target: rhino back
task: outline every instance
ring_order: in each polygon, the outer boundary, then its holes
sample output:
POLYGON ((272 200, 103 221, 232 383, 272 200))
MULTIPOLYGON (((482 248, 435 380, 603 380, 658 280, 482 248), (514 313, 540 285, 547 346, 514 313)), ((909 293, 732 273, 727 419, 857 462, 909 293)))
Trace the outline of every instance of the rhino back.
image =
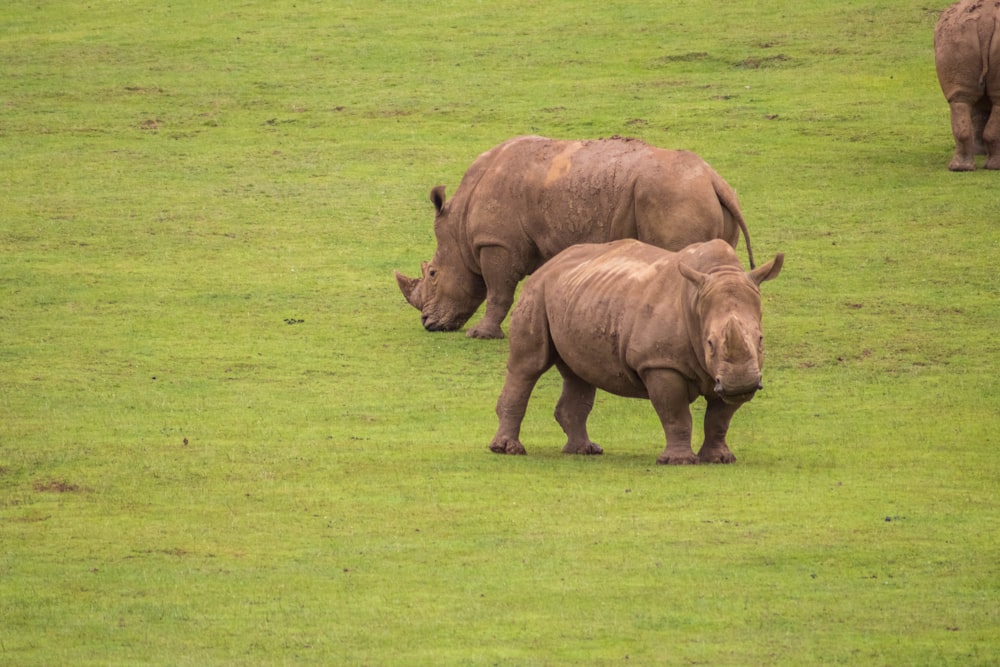
POLYGON ((676 158, 681 152, 660 150, 637 140, 556 141, 537 137, 521 137, 505 143, 480 157, 475 166, 476 177, 465 177, 461 186, 470 241, 478 246, 501 243, 509 247, 531 249, 543 262, 573 244, 607 242, 615 239, 640 237, 635 218, 636 184, 645 172, 647 180, 662 181, 663 170, 658 165, 676 158))
POLYGON ((625 240, 603 245, 581 245, 570 248, 542 267, 529 281, 522 298, 543 299, 551 339, 562 360, 581 377, 606 391, 624 396, 647 397, 640 375, 650 355, 671 358, 681 358, 689 346, 684 318, 685 281, 676 270, 674 254, 633 240, 625 240), (654 336, 649 336, 645 321, 655 319, 654 336))
POLYGON ((531 227, 527 232, 543 253, 552 256, 570 245, 581 243, 603 243, 618 239, 637 237, 635 214, 635 186, 644 168, 649 166, 657 150, 639 141, 606 140, 602 141, 571 142, 547 164, 541 164, 531 178, 538 215, 543 217, 548 225, 531 227))
POLYGON ((982 93, 985 86, 987 93, 995 94, 995 88, 1000 86, 1000 7, 999 3, 976 0, 962 0, 943 10, 935 26, 934 35, 935 58, 938 76, 944 95, 950 99, 955 95, 982 93))

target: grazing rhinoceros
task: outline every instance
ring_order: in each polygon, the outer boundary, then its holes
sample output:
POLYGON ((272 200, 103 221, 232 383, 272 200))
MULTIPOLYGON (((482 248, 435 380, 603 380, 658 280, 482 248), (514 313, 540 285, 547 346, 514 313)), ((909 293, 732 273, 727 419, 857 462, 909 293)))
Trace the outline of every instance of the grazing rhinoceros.
POLYGON ((725 440, 732 415, 761 388, 762 349, 760 284, 779 275, 784 255, 746 274, 732 248, 721 240, 695 244, 675 254, 631 239, 606 244, 584 244, 567 249, 545 264, 527 281, 511 319, 507 375, 496 409, 500 424, 489 448, 496 453, 525 454, 519 435, 529 397, 538 378, 555 364, 564 380, 554 416, 568 437, 564 453, 601 454, 604 450, 589 439, 586 423, 598 388, 620 396, 651 399, 666 434, 666 447, 656 462, 666 464, 709 462, 728 463, 736 460, 725 440), (704 421, 705 441, 696 457, 691 447, 692 421, 689 405, 700 395, 707 399, 704 421))
POLYGON ((935 62, 941 88, 950 106, 951 123, 956 149, 948 169, 955 171, 970 171, 975 169, 974 155, 986 153, 987 157, 985 165, 986 169, 1000 169, 1000 3, 996 0, 962 0, 943 11, 936 25, 934 35, 935 62))
POLYGON ((701 158, 690 152, 659 149, 637 140, 616 138, 590 141, 560 141, 533 136, 513 138, 479 156, 468 170, 453 198, 446 203, 444 186, 436 186, 430 195, 437 212, 434 226, 437 248, 433 260, 422 265, 422 278, 414 279, 395 273, 400 288, 408 302, 421 311, 423 326, 430 331, 458 330, 486 299, 485 317, 466 334, 475 338, 503 338, 501 323, 511 307, 518 282, 562 250, 574 244, 634 238, 665 248, 679 250, 690 243, 720 238, 735 247, 742 229, 752 267, 753 259, 748 232, 733 189, 701 158))

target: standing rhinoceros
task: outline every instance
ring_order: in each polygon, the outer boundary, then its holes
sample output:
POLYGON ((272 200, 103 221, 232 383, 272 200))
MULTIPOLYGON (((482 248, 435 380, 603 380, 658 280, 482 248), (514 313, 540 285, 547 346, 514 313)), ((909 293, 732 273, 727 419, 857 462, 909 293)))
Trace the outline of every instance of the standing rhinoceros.
POLYGON ((396 272, 397 283, 409 303, 421 311, 423 326, 430 331, 458 330, 486 299, 486 315, 466 335, 477 338, 503 338, 501 323, 511 307, 518 282, 564 248, 580 243, 632 238, 676 251, 691 243, 721 238, 735 248, 742 229, 752 267, 753 259, 748 232, 733 189, 701 158, 690 152, 659 149, 637 140, 616 138, 590 141, 560 141, 531 136, 513 138, 479 156, 468 170, 453 198, 446 203, 444 186, 435 186, 430 195, 437 212, 434 226, 437 248, 433 260, 422 265, 422 278, 409 278, 396 272))
POLYGON ((566 249, 538 270, 526 283, 511 319, 507 377, 496 407, 500 425, 489 448, 496 453, 525 454, 519 432, 530 394, 539 377, 555 364, 563 378, 563 388, 554 416, 568 437, 564 453, 601 454, 604 450, 589 439, 586 422, 594 403, 596 387, 621 396, 650 399, 666 433, 666 447, 656 462, 664 464, 735 461, 725 439, 733 414, 761 388, 762 348, 760 283, 778 276, 783 262, 783 254, 747 274, 732 248, 721 240, 693 245, 676 254, 631 239, 605 244, 585 244, 566 249), (696 457, 691 447, 692 421, 689 405, 700 395, 707 399, 704 421, 705 441, 696 457))
POLYGON ((936 25, 934 35, 935 63, 941 88, 950 106, 951 125, 956 147, 949 169, 955 171, 970 171, 975 169, 974 155, 986 153, 987 157, 985 165, 986 169, 1000 169, 1000 3, 996 0, 962 0, 943 11, 936 25))

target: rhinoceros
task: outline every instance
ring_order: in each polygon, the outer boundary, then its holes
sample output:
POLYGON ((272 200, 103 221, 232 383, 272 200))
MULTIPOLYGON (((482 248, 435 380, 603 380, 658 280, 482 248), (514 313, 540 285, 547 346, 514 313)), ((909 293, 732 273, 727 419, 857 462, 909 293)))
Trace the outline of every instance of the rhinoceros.
POLYGON ((537 136, 515 137, 480 155, 467 171, 452 199, 446 202, 444 185, 433 188, 430 197, 436 211, 434 226, 437 248, 431 262, 422 264, 422 277, 413 279, 396 272, 397 282, 407 301, 421 312, 423 326, 430 331, 459 330, 486 299, 486 313, 466 335, 475 338, 503 338, 501 324, 512 305, 517 284, 558 252, 574 244, 632 238, 675 251, 691 243, 719 238, 736 247, 742 229, 751 266, 753 259, 748 231, 733 189, 704 160, 691 152, 664 150, 633 139, 618 138, 584 141, 559 141, 537 136))
POLYGON ((935 27, 934 36, 935 63, 940 86, 950 106, 951 125, 956 147, 948 169, 955 171, 970 171, 975 169, 975 155, 986 153, 985 169, 1000 169, 1000 3, 996 0, 961 0, 943 11, 935 27))
POLYGON ((554 257, 527 280, 511 318, 507 375, 495 409, 500 423, 489 449, 496 453, 525 454, 519 433, 530 395, 539 377, 555 364, 564 381, 554 415, 567 437, 564 453, 601 454, 604 450, 588 438, 587 421, 598 388, 620 396, 649 399, 660 418, 667 445, 656 461, 661 464, 728 463, 736 460, 725 439, 732 416, 762 388, 762 337, 760 284, 779 275, 784 254, 747 273, 732 248, 721 239, 692 245, 676 254, 632 239, 605 244, 585 244, 572 247, 554 257), (691 447, 692 419, 689 405, 699 396, 705 396, 704 442, 696 456, 691 447))

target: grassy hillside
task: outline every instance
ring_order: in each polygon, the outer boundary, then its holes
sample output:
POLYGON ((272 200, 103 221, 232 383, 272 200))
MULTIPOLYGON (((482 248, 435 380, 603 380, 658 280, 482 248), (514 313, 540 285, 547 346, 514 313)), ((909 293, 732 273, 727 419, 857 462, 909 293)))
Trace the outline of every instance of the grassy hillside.
POLYGON ((943 3, 867 2, 562 2, 135 2, 14 2, 0 11, 0 589, 0 664, 291 664, 426 665, 699 664, 995 664, 1000 658, 998 432, 998 173, 948 173, 952 147, 947 108, 935 79, 930 34, 943 3), (479 152, 524 132, 574 139, 621 134, 700 153, 738 190, 759 259, 786 252, 785 271, 765 287, 766 388, 732 420, 733 466, 655 467, 664 440, 651 405, 599 394, 590 429, 604 457, 563 457, 563 435, 550 416, 560 387, 556 374, 542 378, 523 429, 527 458, 489 454, 507 344, 425 332, 395 286, 392 269, 412 273, 434 252, 429 188, 442 182, 450 194, 479 152))

